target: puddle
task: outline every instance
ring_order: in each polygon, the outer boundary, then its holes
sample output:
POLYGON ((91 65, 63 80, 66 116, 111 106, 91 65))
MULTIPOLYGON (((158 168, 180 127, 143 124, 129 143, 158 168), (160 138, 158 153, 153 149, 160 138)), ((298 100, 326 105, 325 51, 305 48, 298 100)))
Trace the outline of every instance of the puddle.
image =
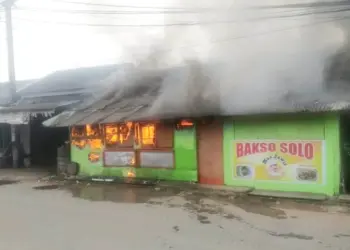
POLYGON ((153 205, 159 205, 163 204, 163 202, 151 200, 164 197, 170 197, 178 194, 181 190, 164 188, 162 189, 152 187, 154 186, 144 185, 112 184, 81 184, 79 185, 67 185, 62 187, 72 193, 73 197, 79 198, 92 201, 106 201, 120 203, 145 203, 153 205))
POLYGON ((67 190, 74 197, 95 202, 102 201, 106 201, 118 203, 141 203, 153 206, 166 206, 170 208, 178 208, 183 209, 194 215, 201 224, 209 224, 208 215, 218 215, 227 219, 231 219, 243 221, 243 219, 233 214, 225 213, 224 209, 225 205, 236 206, 249 213, 257 214, 277 219, 289 219, 285 211, 290 209, 308 211, 319 212, 350 213, 350 207, 337 204, 330 204, 326 202, 312 202, 305 200, 282 199, 244 195, 240 194, 225 194, 197 189, 191 189, 171 187, 162 187, 151 185, 145 185, 136 183, 130 184, 104 183, 86 183, 67 183, 60 185, 55 184, 33 187, 37 190, 51 190, 58 189, 67 190))
POLYGON ((198 214, 197 217, 197 219, 200 223, 205 224, 209 224, 212 222, 209 221, 207 216, 202 215, 198 214))
POLYGON ((19 183, 19 181, 15 180, 0 180, 0 186, 5 185, 7 185, 19 183))
POLYGON ((333 237, 337 238, 341 238, 345 237, 346 238, 350 238, 350 234, 337 234, 333 236, 333 237))
MULTIPOLYGON (((247 212, 266 216, 277 219, 288 219, 284 209, 291 209, 322 212, 328 212, 330 205, 324 202, 297 201, 290 199, 279 199, 242 195, 223 195, 208 191, 169 187, 168 188, 149 185, 138 185, 107 183, 66 183, 61 185, 54 184, 50 185, 33 187, 37 190, 51 190, 56 189, 65 190, 71 193, 73 197, 94 202, 107 201, 117 203, 126 203, 145 204, 148 206, 162 206, 171 209, 182 209, 188 212, 192 218, 196 219, 201 225, 211 225, 210 215, 216 215, 229 220, 234 220, 250 228, 274 237, 291 238, 302 240, 313 240, 312 236, 295 233, 281 233, 262 228, 233 213, 225 212, 225 206, 229 205, 238 207, 247 212)), ((174 232, 179 232, 180 228, 176 225, 172 227, 174 232)), ((340 234, 333 237, 350 237, 350 235, 340 234)))
POLYGON ((53 184, 55 185, 46 185, 33 187, 33 189, 38 190, 53 190, 61 188, 59 187, 61 186, 57 185, 53 184))
POLYGON ((288 239, 289 238, 293 238, 303 240, 313 240, 313 238, 314 237, 300 234, 291 233, 285 234, 281 234, 272 232, 268 233, 272 236, 281 237, 288 239))

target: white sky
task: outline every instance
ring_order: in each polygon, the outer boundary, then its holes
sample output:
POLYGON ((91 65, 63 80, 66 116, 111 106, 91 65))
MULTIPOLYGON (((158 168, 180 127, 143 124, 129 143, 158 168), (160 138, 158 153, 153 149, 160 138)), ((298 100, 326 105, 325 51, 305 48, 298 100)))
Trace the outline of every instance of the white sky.
MULTIPOLYGON (((57 22, 93 24, 130 24, 134 25, 155 24, 162 24, 164 20, 163 14, 149 15, 94 15, 56 12, 62 10, 84 10, 117 11, 129 9, 90 6, 68 3, 63 3, 58 0, 18 0, 13 10, 15 64, 17 80, 38 78, 57 70, 62 69, 123 62, 123 55, 130 54, 134 51, 128 51, 124 46, 140 45, 140 37, 150 39, 162 36, 163 28, 105 27, 79 26, 58 24, 57 22)), ((6 34, 4 21, 4 13, 0 12, 1 19, 0 28, 0 81, 8 80, 7 65, 6 34)), ((157 6, 164 5, 165 1, 155 0, 145 2, 141 0, 112 0, 106 1, 78 0, 76 1, 104 4, 138 5, 157 6)), ((148 11, 143 9, 132 9, 132 11, 148 11)))

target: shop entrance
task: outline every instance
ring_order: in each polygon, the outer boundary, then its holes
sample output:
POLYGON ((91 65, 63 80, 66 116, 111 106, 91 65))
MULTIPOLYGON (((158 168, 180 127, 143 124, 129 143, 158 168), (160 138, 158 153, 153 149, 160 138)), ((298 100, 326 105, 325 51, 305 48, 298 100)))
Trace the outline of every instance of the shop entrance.
POLYGON ((341 118, 340 128, 341 134, 340 133, 341 139, 341 171, 341 189, 343 190, 340 190, 341 193, 350 194, 350 114, 343 114, 341 118))
POLYGON ((198 123, 197 126, 198 153, 198 171, 199 183, 203 184, 218 185, 224 185, 223 160, 223 126, 222 122, 218 121, 213 121, 209 123, 198 123))
POLYGON ((30 155, 31 165, 34 167, 44 168, 48 170, 52 169, 53 171, 56 167, 57 157, 57 151, 58 147, 62 146, 69 138, 69 132, 67 127, 57 127, 52 128, 43 126, 42 123, 46 118, 40 115, 36 117, 31 119, 30 126, 30 155))

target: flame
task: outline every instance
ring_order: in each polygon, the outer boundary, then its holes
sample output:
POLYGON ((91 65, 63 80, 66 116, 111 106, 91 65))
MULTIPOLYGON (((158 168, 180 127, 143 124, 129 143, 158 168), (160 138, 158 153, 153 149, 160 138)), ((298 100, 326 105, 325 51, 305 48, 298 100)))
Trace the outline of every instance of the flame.
POLYGON ((133 124, 132 122, 127 122, 123 124, 106 125, 105 128, 106 140, 107 144, 115 144, 119 143, 122 144, 129 139, 132 132, 133 124))
POLYGON ((141 140, 143 145, 153 145, 156 143, 154 142, 155 136, 155 125, 153 124, 145 124, 147 125, 143 125, 141 129, 141 140))
POLYGON ((130 165, 135 165, 136 161, 135 162, 135 157, 133 157, 130 161, 130 165))
POLYGON ((155 145, 155 137, 156 127, 155 123, 143 124, 136 123, 130 122, 126 122, 123 124, 107 125, 105 126, 106 142, 108 144, 118 144, 116 143, 122 144, 129 140, 130 136, 133 135, 134 137, 134 141, 136 145, 155 145))
POLYGON ((85 126, 86 131, 86 135, 89 136, 99 136, 100 132, 99 134, 99 125, 94 125, 94 126, 89 124, 85 126))
POLYGON ((181 120, 180 123, 181 126, 192 126, 195 124, 193 122, 186 120, 181 120))
POLYGON ((136 174, 132 171, 128 171, 127 176, 127 177, 132 178, 136 177, 136 174))
POLYGON ((89 152, 88 159, 91 163, 92 162, 98 162, 100 158, 100 154, 91 152, 90 154, 89 152))
POLYGON ((131 133, 132 127, 133 127, 133 123, 131 122, 127 122, 124 124, 120 125, 120 141, 121 145, 124 141, 127 141, 131 133))
POLYGON ((133 124, 132 122, 127 122, 126 125, 127 129, 128 127, 128 132, 126 138, 127 139, 128 139, 131 133, 132 128, 133 124))
POLYGON ((107 144, 114 144, 119 141, 118 132, 118 126, 116 125, 106 125, 105 128, 106 140, 107 144))
POLYGON ((84 148, 86 144, 86 140, 82 140, 76 139, 78 140, 72 140, 72 145, 76 146, 77 148, 82 149, 84 148))
POLYGON ((89 140, 90 148, 93 149, 102 149, 102 140, 100 139, 91 139, 89 140))
POLYGON ((84 136, 84 127, 80 126, 75 126, 71 128, 71 136, 74 137, 80 137, 84 136))

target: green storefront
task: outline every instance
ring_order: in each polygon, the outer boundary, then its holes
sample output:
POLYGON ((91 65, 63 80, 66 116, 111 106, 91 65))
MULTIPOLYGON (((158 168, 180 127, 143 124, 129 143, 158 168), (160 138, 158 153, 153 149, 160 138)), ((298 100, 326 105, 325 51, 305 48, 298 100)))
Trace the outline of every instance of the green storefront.
POLYGON ((217 123, 216 127, 208 125, 204 130, 193 123, 188 126, 180 126, 178 122, 124 123, 97 125, 94 130, 99 132, 90 134, 90 125, 71 127, 71 161, 78 163, 80 176, 99 177, 134 177, 138 178, 200 182, 210 184, 202 180, 214 177, 221 181, 215 184, 239 187, 247 187, 255 190, 327 195, 331 196, 350 191, 350 172, 347 167, 350 162, 350 154, 345 150, 350 143, 350 120, 345 115, 336 112, 319 114, 314 113, 302 114, 290 114, 267 116, 254 116, 228 117, 217 123), (124 138, 120 135, 113 137, 118 131, 124 131, 124 138), (73 132, 77 127, 81 132, 73 132))
POLYGON ((120 123, 97 125, 76 126, 71 128, 71 147, 70 159, 79 165, 78 176, 101 177, 131 177, 149 179, 176 180, 187 181, 197 181, 197 162, 196 129, 192 123, 185 124, 185 126, 171 122, 164 123, 162 122, 142 123, 129 122, 125 123, 120 123))
POLYGON ((258 190, 323 194, 330 196, 337 195, 341 189, 341 159, 342 151, 341 142, 340 115, 336 113, 322 114, 284 115, 278 116, 246 117, 228 119, 224 125, 224 185, 249 187, 258 190))

